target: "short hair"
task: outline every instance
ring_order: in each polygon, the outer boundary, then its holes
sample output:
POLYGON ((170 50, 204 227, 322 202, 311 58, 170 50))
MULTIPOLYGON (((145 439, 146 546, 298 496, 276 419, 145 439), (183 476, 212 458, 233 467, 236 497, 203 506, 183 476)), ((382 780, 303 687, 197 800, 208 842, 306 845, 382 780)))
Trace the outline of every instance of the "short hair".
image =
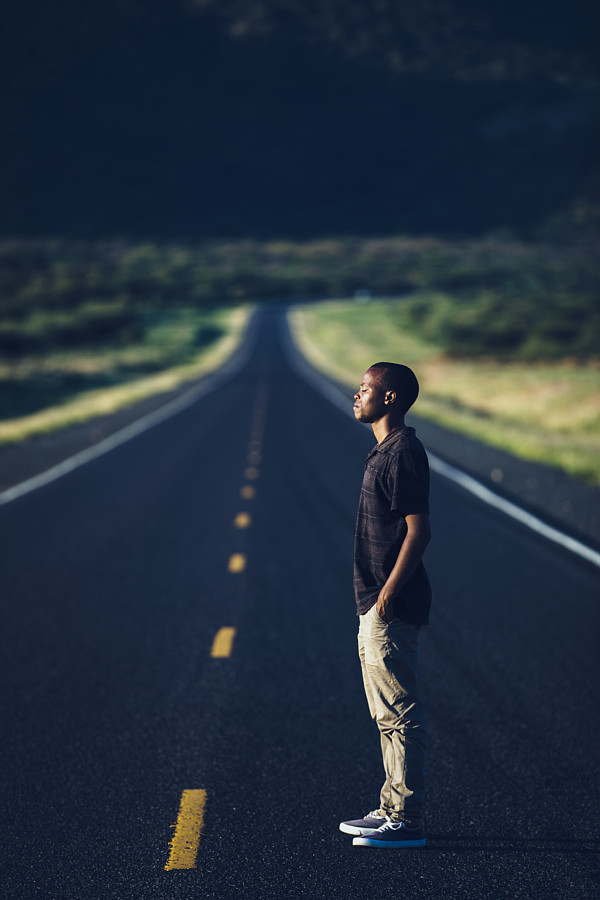
POLYGON ((381 377, 381 383, 385 390, 391 390, 395 391, 403 414, 407 412, 417 399, 419 392, 419 383, 413 371, 408 367, 402 364, 386 362, 377 362, 369 368, 382 370, 381 377))

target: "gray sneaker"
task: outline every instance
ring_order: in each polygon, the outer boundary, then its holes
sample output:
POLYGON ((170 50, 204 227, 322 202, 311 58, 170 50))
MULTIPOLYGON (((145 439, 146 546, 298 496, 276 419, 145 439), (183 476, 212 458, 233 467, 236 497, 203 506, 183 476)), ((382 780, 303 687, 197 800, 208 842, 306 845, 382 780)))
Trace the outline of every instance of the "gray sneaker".
POLYGON ((414 848, 427 846, 423 829, 421 825, 411 826, 402 821, 396 822, 388 819, 378 829, 366 833, 361 831, 361 836, 355 837, 352 842, 354 846, 376 847, 393 849, 400 848, 414 848))
POLYGON ((356 835, 364 835, 378 828, 386 822, 388 818, 380 814, 378 809, 367 814, 364 818, 360 819, 341 822, 339 826, 339 830, 347 834, 356 835))

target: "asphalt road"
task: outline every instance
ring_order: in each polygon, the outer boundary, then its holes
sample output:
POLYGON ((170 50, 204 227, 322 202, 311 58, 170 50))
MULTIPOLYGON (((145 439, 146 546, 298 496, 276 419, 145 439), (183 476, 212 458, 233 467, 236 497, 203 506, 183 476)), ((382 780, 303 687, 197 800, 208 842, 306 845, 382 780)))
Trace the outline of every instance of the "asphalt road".
POLYGON ((432 484, 433 541, 426 556, 435 594, 432 621, 422 636, 421 674, 430 736, 426 850, 386 851, 354 848, 337 823, 375 808, 382 776, 377 733, 367 714, 357 659, 351 572, 353 526, 364 458, 374 440, 369 430, 359 426, 294 374, 284 353, 278 313, 264 314, 254 351, 240 372, 193 405, 109 453, 0 509, 2 627, 2 892, 8 898, 166 898, 465 898, 590 898, 598 896, 598 777, 600 573, 598 569, 535 535, 436 475, 432 484), (203 829, 193 868, 165 870, 183 791, 205 791, 203 829), (211 656, 214 637, 223 626, 236 629, 230 656, 211 656))

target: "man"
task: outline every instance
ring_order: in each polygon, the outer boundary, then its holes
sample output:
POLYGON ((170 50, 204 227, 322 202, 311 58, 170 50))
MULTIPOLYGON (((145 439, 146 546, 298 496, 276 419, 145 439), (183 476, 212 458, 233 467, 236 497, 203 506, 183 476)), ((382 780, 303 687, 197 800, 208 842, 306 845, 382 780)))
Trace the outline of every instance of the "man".
POLYGON ((417 378, 408 367, 393 363, 377 363, 368 369, 355 396, 354 412, 357 422, 370 423, 377 443, 367 457, 356 523, 354 566, 354 584, 359 622, 358 644, 365 691, 371 716, 379 727, 385 779, 380 795, 379 808, 361 819, 342 822, 339 830, 355 836, 353 845, 388 848, 421 847, 426 845, 422 819, 425 775, 425 729, 423 709, 417 686, 418 629, 428 621, 432 590, 421 558, 430 539, 429 512, 429 469, 426 453, 413 428, 405 426, 404 416, 416 399, 419 389, 417 378))

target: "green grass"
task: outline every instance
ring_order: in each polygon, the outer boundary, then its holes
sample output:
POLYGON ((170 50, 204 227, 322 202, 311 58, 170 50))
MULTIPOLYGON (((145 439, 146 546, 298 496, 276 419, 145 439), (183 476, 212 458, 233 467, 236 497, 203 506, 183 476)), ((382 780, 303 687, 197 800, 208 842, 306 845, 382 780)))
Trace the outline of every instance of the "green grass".
POLYGON ((175 307, 170 310, 156 311, 142 318, 142 327, 138 338, 135 342, 98 341, 72 346, 48 347, 45 352, 31 353, 4 359, 0 366, 0 393, 3 399, 0 409, 0 444, 14 442, 113 412, 153 395, 167 392, 218 367, 232 353, 242 336, 250 307, 237 307, 209 310, 175 307))
POLYGON ((73 242, 47 239, 0 241, 0 352, 11 355, 43 350, 55 343, 66 344, 111 336, 131 342, 140 339, 141 315, 183 305, 205 309, 260 299, 346 297, 365 290, 376 296, 413 295, 403 311, 403 321, 452 356, 494 356, 505 359, 559 359, 567 355, 583 360, 597 356, 600 343, 600 271, 598 242, 591 241, 557 244, 494 238, 452 240, 430 237, 397 236, 382 238, 343 237, 310 241, 217 241, 194 244, 136 244, 125 241, 73 242))
POLYGON ((552 363, 449 358, 440 346, 418 335, 406 310, 407 299, 369 302, 340 301, 296 308, 290 316, 300 347, 317 368, 352 387, 357 387, 362 374, 372 363, 383 360, 402 362, 414 368, 421 382, 421 394, 414 410, 416 414, 527 459, 558 466, 570 474, 594 484, 600 484, 600 367, 597 362, 578 364, 568 359, 552 363))
POLYGON ((303 312, 306 343, 325 365, 339 367, 338 377, 355 380, 373 356, 401 354, 419 370, 426 389, 418 407, 431 418, 527 456, 554 462, 581 476, 597 481, 597 367, 600 334, 598 245, 590 240, 558 245, 505 238, 455 239, 402 236, 366 239, 346 236, 310 241, 216 241, 192 243, 136 243, 125 240, 77 241, 44 238, 0 240, 0 443, 97 414, 193 376, 240 331, 238 306, 256 299, 393 296, 402 300, 314 307, 303 312), (525 397, 519 385, 529 385, 525 397))

